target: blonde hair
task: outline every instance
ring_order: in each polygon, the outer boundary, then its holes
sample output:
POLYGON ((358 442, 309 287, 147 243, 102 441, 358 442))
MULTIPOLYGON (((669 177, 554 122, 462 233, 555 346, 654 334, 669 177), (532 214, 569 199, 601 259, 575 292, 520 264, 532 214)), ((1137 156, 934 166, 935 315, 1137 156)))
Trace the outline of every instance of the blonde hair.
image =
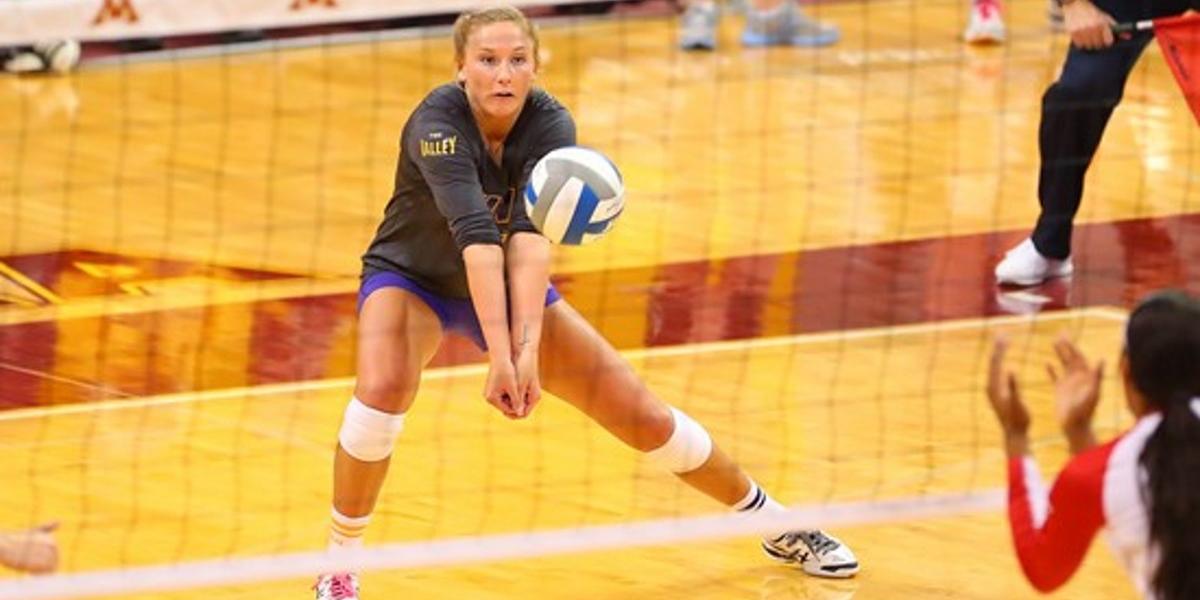
POLYGON ((456 20, 453 27, 453 35, 456 67, 461 67, 465 59, 465 51, 469 35, 480 27, 496 23, 509 22, 516 24, 532 42, 532 56, 535 68, 538 64, 539 42, 537 30, 521 11, 514 7, 505 5, 463 11, 456 20))

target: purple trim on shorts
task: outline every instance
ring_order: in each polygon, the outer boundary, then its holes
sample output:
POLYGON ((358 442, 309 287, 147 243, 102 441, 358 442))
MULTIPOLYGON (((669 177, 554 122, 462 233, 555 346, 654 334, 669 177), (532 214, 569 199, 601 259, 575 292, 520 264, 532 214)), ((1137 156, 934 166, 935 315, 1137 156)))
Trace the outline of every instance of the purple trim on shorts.
MULTIPOLYGON (((402 274, 388 271, 379 271, 368 276, 361 284, 358 296, 358 310, 360 311, 365 300, 377 290, 388 287, 400 288, 412 293, 422 300, 437 316, 444 331, 456 333, 469 339, 481 350, 486 351, 487 347, 480 324, 476 315, 473 305, 469 299, 449 298, 433 293, 402 274)), ((546 292, 545 306, 549 306, 563 298, 551 283, 546 292)))

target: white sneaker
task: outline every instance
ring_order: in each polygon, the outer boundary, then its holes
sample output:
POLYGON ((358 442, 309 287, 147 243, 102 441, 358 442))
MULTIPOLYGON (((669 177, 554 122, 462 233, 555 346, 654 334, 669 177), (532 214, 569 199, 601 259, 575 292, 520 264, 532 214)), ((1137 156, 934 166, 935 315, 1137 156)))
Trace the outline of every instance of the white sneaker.
POLYGON ((963 36, 966 42, 972 44, 978 44, 999 43, 1004 41, 1006 37, 1006 29, 999 0, 973 0, 969 22, 963 36))
POLYGON ((995 275, 998 283, 1027 286, 1039 284, 1048 279, 1069 276, 1073 271, 1073 264, 1069 257, 1063 260, 1050 259, 1042 256, 1037 250, 1031 239, 1027 239, 1020 244, 1007 252, 1005 256, 995 268, 995 275))
POLYGON ((41 72, 46 70, 46 64, 42 57, 35 52, 29 50, 25 51, 14 51, 6 53, 0 61, 3 70, 9 73, 20 74, 41 72))
POLYGON ((780 562, 798 566, 810 575, 833 578, 850 578, 859 571, 859 565, 853 552, 839 540, 819 530, 797 530, 785 533, 776 538, 763 540, 762 545, 763 551, 770 557, 780 562))
POLYGON ((691 3, 680 18, 679 27, 679 43, 681 48, 685 50, 715 50, 717 42, 717 32, 719 21, 719 12, 715 4, 709 3, 691 3))
POLYGON ((57 40, 50 42, 43 42, 35 44, 32 48, 4 53, 0 53, 0 62, 4 70, 10 73, 39 73, 51 71, 58 73, 66 73, 73 69, 79 62, 81 54, 81 47, 79 43, 73 40, 57 40))
POLYGON ((316 592, 315 600, 359 600, 359 587, 356 575, 348 573, 321 575, 313 587, 316 592))
POLYGON ((742 45, 751 48, 773 46, 821 47, 836 43, 840 38, 840 31, 836 26, 818 21, 807 16, 794 2, 788 1, 778 8, 762 11, 751 8, 747 9, 745 23, 741 38, 742 45))
POLYGON ((80 43, 74 40, 67 39, 38 43, 33 46, 33 50, 42 58, 47 69, 57 73, 65 73, 70 71, 78 65, 82 51, 80 43))

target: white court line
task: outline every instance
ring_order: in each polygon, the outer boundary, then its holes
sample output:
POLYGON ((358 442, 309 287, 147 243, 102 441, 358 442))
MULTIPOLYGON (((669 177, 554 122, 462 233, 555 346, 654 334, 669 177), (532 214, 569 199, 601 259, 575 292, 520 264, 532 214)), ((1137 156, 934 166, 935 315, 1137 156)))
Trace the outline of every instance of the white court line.
POLYGON ((502 534, 393 544, 348 550, 334 554, 322 551, 250 558, 222 559, 68 574, 0 583, 0 597, 24 600, 76 598, 166 590, 177 590, 309 577, 319 573, 448 566, 585 552, 663 545, 769 533, 785 530, 938 518, 985 511, 999 511, 1004 505, 1006 496, 1004 490, 988 490, 974 493, 924 496, 875 501, 799 506, 779 513, 725 514, 511 534, 502 534))
POLYGON ((1129 311, 1118 307, 1100 306, 1088 308, 1091 315, 1121 322, 1127 321, 1129 316, 1129 311))
MULTIPOLYGON (((1078 319, 1089 316, 1124 321, 1127 315, 1118 309, 1107 307, 1087 307, 1076 309, 1029 315, 1013 315, 928 322, 914 324, 751 339, 687 344, 676 346, 645 348, 621 351, 622 356, 631 361, 726 352, 742 352, 775 347, 847 340, 852 341, 896 335, 908 335, 939 331, 957 331, 966 329, 1078 319)), ((140 398, 107 400, 91 403, 17 409, 0 412, 0 422, 15 421, 65 415, 135 409, 238 398, 251 398, 348 388, 353 385, 355 377, 334 378, 151 396, 140 398)), ((422 382, 486 374, 486 364, 474 364, 428 369, 422 375, 422 382)))
POLYGON ((129 398, 134 398, 134 395, 111 387, 55 374, 8 364, 0 363, 0 369, 23 374, 42 379, 85 389, 94 393, 129 398))

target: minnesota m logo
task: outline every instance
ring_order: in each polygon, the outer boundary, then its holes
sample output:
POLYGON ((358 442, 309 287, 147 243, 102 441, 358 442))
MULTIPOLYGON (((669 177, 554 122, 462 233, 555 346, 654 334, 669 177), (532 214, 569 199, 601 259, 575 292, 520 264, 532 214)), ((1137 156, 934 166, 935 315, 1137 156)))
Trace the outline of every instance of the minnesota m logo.
POLYGON ((337 8, 337 0, 292 0, 290 7, 290 11, 299 11, 309 7, 337 8))
POLYGON ((103 0, 101 7, 91 22, 94 27, 110 21, 124 21, 131 24, 138 22, 139 18, 138 14, 133 4, 132 0, 103 0))

